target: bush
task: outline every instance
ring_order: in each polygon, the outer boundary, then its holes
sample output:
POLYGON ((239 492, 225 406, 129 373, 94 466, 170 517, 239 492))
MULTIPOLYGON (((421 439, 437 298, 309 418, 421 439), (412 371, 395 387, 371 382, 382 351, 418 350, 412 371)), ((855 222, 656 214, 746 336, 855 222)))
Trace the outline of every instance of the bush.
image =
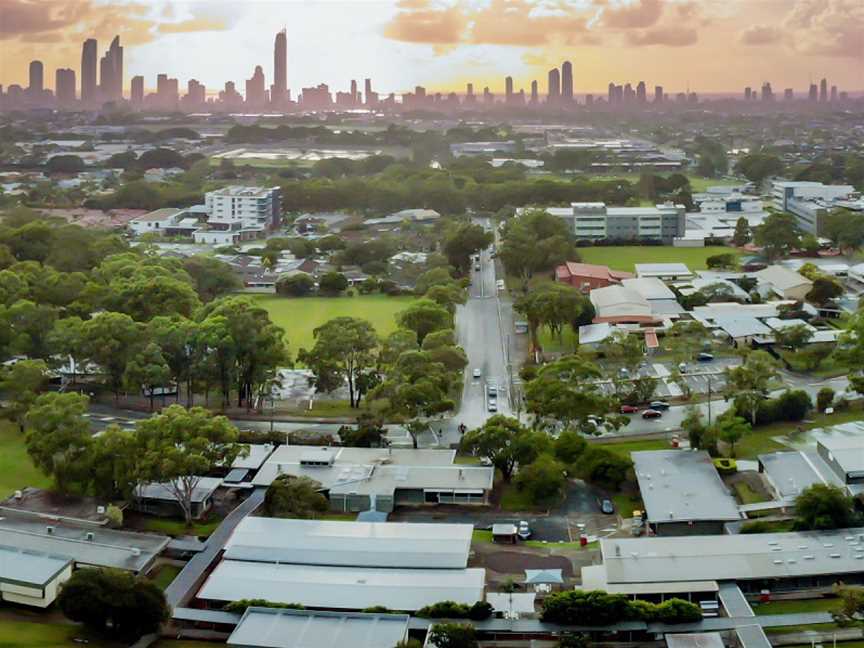
POLYGON ((718 458, 714 460, 714 464, 719 474, 724 475, 729 475, 737 472, 737 463, 735 459, 729 458, 718 458))
POLYGON ((817 394, 817 412, 823 412, 832 405, 835 395, 835 391, 830 387, 822 387, 817 394))
POLYGON ((223 610, 227 612, 232 612, 241 614, 245 612, 248 607, 258 607, 278 609, 292 609, 301 610, 305 609, 303 605, 298 603, 278 603, 269 601, 265 599, 243 599, 231 602, 224 606, 223 610))
POLYGON ((774 530, 774 526, 771 522, 762 520, 754 520, 742 524, 740 531, 741 534, 755 534, 772 532, 774 530))
POLYGON ((757 412, 756 421, 757 425, 763 425, 775 422, 784 421, 798 422, 804 419, 812 407, 812 402, 808 394, 802 390, 788 390, 775 399, 766 399, 760 403, 757 412))
POLYGON ((566 483, 566 478, 564 474, 564 466, 549 454, 537 457, 535 461, 520 469, 515 478, 515 483, 518 488, 529 493, 533 502, 537 503, 547 501, 559 497, 566 483))
POLYGON ((479 621, 485 620, 491 617, 494 611, 494 609, 492 605, 485 601, 477 601, 468 609, 468 618, 472 620, 479 621))
POLYGON ((676 598, 670 599, 660 604, 639 600, 630 601, 625 595, 611 594, 601 591, 590 591, 573 590, 553 593, 543 601, 542 621, 567 625, 586 625, 586 619, 590 619, 590 625, 608 625, 627 620, 632 620, 649 622, 656 621, 667 623, 681 623, 697 621, 702 618, 701 611, 698 605, 676 598))
POLYGON ((124 521, 123 511, 118 507, 112 504, 107 506, 105 515, 108 522, 108 526, 111 528, 119 528, 123 526, 123 519, 124 521))
POLYGON ((627 480, 633 465, 630 460, 619 456, 606 449, 597 447, 589 447, 581 456, 576 463, 576 472, 583 480, 614 490, 619 490, 622 484, 627 480))
POLYGON ((312 293, 315 287, 314 280, 311 276, 303 273, 292 275, 284 275, 278 278, 276 285, 276 291, 278 295, 299 297, 308 295, 312 293))
POLYGON ((333 296, 338 295, 348 287, 348 280, 343 274, 336 272, 329 272, 321 277, 319 281, 319 291, 321 294, 333 296))
POLYGON ((653 619, 660 622, 671 624, 693 622, 699 621, 703 618, 699 606, 685 600, 676 598, 671 598, 655 606, 655 613, 653 619))
POLYGON ((267 490, 264 503, 264 507, 269 517, 279 517, 305 519, 314 519, 329 509, 328 499, 320 492, 321 484, 305 476, 298 477, 287 475, 280 475, 272 483, 267 490))
POLYGON ((459 619, 469 619, 477 621, 481 621, 490 618, 493 612, 493 607, 488 603, 484 601, 478 601, 470 606, 452 601, 448 600, 423 607, 415 613, 420 618, 438 619, 442 618, 459 619))

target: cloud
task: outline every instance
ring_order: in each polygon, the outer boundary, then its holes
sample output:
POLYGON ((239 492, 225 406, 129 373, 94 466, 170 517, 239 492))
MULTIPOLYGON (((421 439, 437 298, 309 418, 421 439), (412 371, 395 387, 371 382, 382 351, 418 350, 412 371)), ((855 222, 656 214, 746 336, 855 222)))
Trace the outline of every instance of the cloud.
POLYGON ((545 44, 587 30, 586 17, 577 9, 560 3, 553 8, 524 0, 493 0, 486 8, 471 14, 472 26, 469 41, 475 44, 486 44, 520 46, 536 46, 545 44))
POLYGON ((467 18, 459 7, 450 7, 434 8, 425 3, 420 3, 413 0, 407 3, 409 7, 397 13, 391 21, 385 26, 384 35, 388 38, 398 41, 438 45, 445 45, 456 44, 462 41, 468 24, 467 18), (412 8, 418 5, 422 8, 412 8))
POLYGON ((795 51, 805 54, 835 57, 847 57, 864 59, 864 3, 859 0, 797 0, 783 22, 784 29, 789 33, 787 41, 795 51))
POLYGON ((621 4, 617 6, 607 6, 602 12, 602 23, 604 27, 625 29, 650 27, 656 24, 663 13, 664 7, 662 0, 639 0, 629 4, 621 4))
POLYGON ((661 45, 665 46, 678 47, 690 46, 698 42, 698 33, 696 29, 680 27, 659 27, 657 28, 634 32, 628 36, 629 42, 634 45, 643 46, 661 45))
POLYGON ((209 18, 194 18, 183 21, 162 23, 157 28, 160 33, 181 33, 211 31, 223 31, 228 29, 228 25, 225 21, 209 18))
POLYGON ((0 10, 2 17, 0 21, 0 39, 6 39, 24 35, 33 35, 65 28, 79 20, 82 14, 90 10, 89 0, 78 1, 74 0, 62 2, 51 0, 3 0, 0 10))
POLYGON ((741 33, 740 42, 745 45, 752 46, 759 46, 773 44, 779 42, 783 36, 783 31, 773 26, 761 25, 754 25, 747 28, 741 33))

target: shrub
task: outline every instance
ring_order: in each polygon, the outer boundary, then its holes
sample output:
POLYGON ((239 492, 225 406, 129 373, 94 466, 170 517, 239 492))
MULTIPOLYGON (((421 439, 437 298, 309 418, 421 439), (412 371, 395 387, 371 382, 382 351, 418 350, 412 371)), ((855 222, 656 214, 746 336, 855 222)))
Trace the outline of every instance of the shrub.
POLYGON ((673 598, 665 601, 655 606, 655 611, 654 620, 669 624, 693 622, 702 620, 702 614, 700 609, 697 605, 682 599, 673 598))
POLYGON ((489 618, 492 616, 494 609, 492 605, 485 601, 477 601, 468 609, 468 618, 477 621, 481 621, 489 618))
POLYGON ((242 599, 236 601, 230 602, 224 606, 223 610, 228 612, 243 613, 250 607, 260 607, 278 609, 292 609, 301 610, 305 609, 303 605, 298 603, 282 603, 272 602, 265 599, 242 599))
POLYGON ((553 593, 544 600, 542 616, 543 621, 568 625, 586 625, 586 620, 590 619, 590 625, 608 625, 627 620, 633 620, 649 622, 656 621, 667 623, 685 623, 699 620, 702 616, 698 605, 676 598, 670 599, 661 604, 656 604, 641 600, 629 601, 626 596, 598 591, 571 590, 553 593))
POLYGON ((719 474, 724 475, 729 475, 737 472, 737 463, 735 459, 729 458, 718 458, 714 460, 714 464, 719 474))
POLYGON ((416 616, 423 618, 468 618, 469 606, 449 600, 439 602, 425 606, 416 612, 416 616))
POLYGON ((822 387, 817 394, 817 412, 823 412, 832 405, 835 394, 834 390, 830 387, 822 387))
POLYGON ((746 522, 742 524, 740 531, 741 534, 752 534, 767 533, 773 531, 773 525, 771 522, 762 520, 753 520, 755 521, 746 522))
POLYGON ((123 511, 118 507, 112 504, 107 506, 105 514, 109 527, 114 528, 118 528, 122 527, 124 518, 123 515, 123 511))
POLYGON ((303 273, 292 275, 284 275, 279 278, 276 283, 276 292, 281 295, 299 297, 309 295, 314 289, 314 281, 312 277, 303 273))

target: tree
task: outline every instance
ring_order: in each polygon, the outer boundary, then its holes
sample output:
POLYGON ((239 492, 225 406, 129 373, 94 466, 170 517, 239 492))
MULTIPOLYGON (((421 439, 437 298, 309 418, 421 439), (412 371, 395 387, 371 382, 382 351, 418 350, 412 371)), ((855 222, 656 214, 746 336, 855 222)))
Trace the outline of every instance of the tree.
POLYGON ((530 431, 515 419, 500 415, 495 415, 486 420, 482 427, 466 432, 461 441, 461 449, 465 452, 488 459, 495 468, 501 471, 503 477, 506 481, 510 480, 518 462, 517 446, 519 441, 529 435, 530 431))
POLYGON ((601 342, 599 349, 600 353, 610 362, 620 365, 632 371, 637 367, 642 360, 643 356, 643 347, 642 336, 632 335, 625 331, 617 331, 601 342))
POLYGON ((81 485, 89 479, 91 434, 89 422, 85 416, 89 401, 85 395, 71 393, 45 393, 35 400, 25 419, 27 427, 26 443, 28 455, 42 472, 53 478, 61 492, 70 492, 74 485, 81 485))
POLYGON ((275 517, 306 519, 316 519, 330 508, 327 498, 321 493, 321 484, 305 476, 297 477, 289 475, 280 475, 270 485, 265 496, 264 506, 268 516, 275 517))
POLYGON ((701 411, 697 407, 690 405, 686 411, 686 415, 681 424, 683 430, 688 433, 688 438, 691 448, 705 449, 703 442, 705 436, 706 428, 701 411))
POLYGON ((678 363, 692 361, 708 339, 708 333, 705 327, 698 321, 676 321, 666 333, 665 342, 678 363))
POLYGON ((800 245, 801 233, 794 215, 784 212, 770 214, 761 225, 755 228, 754 241, 757 245, 763 248, 764 253, 770 262, 787 255, 800 245))
POLYGON ((823 276, 814 279, 813 286, 806 296, 807 300, 818 305, 824 305, 843 295, 845 291, 843 287, 837 280, 832 277, 823 276))
POLYGON ((706 264, 709 269, 728 269, 733 270, 738 267, 738 258, 736 254, 732 253, 725 253, 709 256, 706 260, 706 264))
POLYGON ((725 372, 726 382, 725 398, 735 398, 736 408, 740 404, 749 416, 750 425, 756 424, 759 405, 767 396, 770 381, 778 376, 774 359, 763 351, 752 351, 746 356, 743 364, 736 367, 727 367, 725 372))
POLYGON ((115 312, 105 312, 97 315, 83 324, 82 329, 83 356, 101 367, 108 376, 110 387, 116 399, 119 395, 123 382, 123 377, 128 363, 137 353, 142 341, 142 326, 123 313, 115 312))
POLYGON ((633 467, 632 462, 628 459, 620 456, 602 447, 589 447, 578 459, 575 466, 576 474, 586 481, 616 491, 620 489, 622 483, 628 480, 633 467))
POLYGON ((591 644, 589 639, 586 635, 579 633, 567 633, 562 635, 558 641, 557 648, 590 648, 591 644))
POLYGON ((594 309, 587 297, 573 287, 560 284, 547 284, 518 298, 514 304, 514 309, 527 318, 533 346, 539 348, 538 330, 541 325, 548 327, 553 336, 560 339, 564 327, 569 324, 576 332, 581 325, 591 322, 594 316, 594 309))
POLYGON ((155 390, 160 387, 166 387, 171 377, 171 370, 162 354, 158 345, 151 342, 129 361, 124 372, 123 381, 126 386, 134 391, 143 390, 149 397, 150 410, 153 410, 155 390))
POLYGON ((306 296, 312 293, 315 287, 314 279, 310 275, 303 273, 299 273, 291 275, 282 275, 277 279, 276 286, 276 292, 281 295, 287 296, 298 297, 306 296))
POLYGON ((775 340, 778 345, 796 351, 802 348, 811 341, 814 335, 813 328, 804 323, 780 328, 775 331, 775 340))
POLYGON ((419 276, 416 281, 414 291, 417 296, 424 296, 431 287, 441 285, 449 285, 455 282, 448 268, 444 267, 437 267, 426 271, 419 276))
POLYGON ((515 482, 519 489, 528 493, 534 503, 548 502, 558 498, 567 482, 563 465, 550 455, 545 454, 540 456, 533 462, 519 469, 515 482))
POLYGON ((449 284, 432 286, 425 294, 425 298, 430 300, 447 309, 451 316, 455 314, 457 305, 466 303, 467 299, 467 294, 466 290, 454 282, 449 284))
POLYGON ((847 627, 853 625, 861 625, 864 618, 864 587, 859 586, 839 585, 833 589, 839 600, 839 607, 831 613, 835 622, 842 627, 847 627))
POLYGON ((335 296, 347 289, 348 285, 348 281, 344 274, 337 272, 330 272, 323 275, 319 280, 319 292, 326 295, 335 296))
POLYGON ((74 174, 83 171, 85 167, 84 163, 80 156, 71 154, 65 155, 55 155, 50 158, 45 165, 46 169, 49 173, 53 173, 74 174))
POLYGON ((130 642, 143 635, 158 632, 162 622, 169 618, 169 609, 163 592, 155 582, 121 570, 84 568, 74 572, 61 588, 57 602, 64 615, 72 621, 82 623, 89 628, 98 632, 106 632, 130 642))
POLYGON ((482 226, 469 223, 462 223, 446 232, 442 246, 442 250, 446 256, 449 264, 459 270, 463 274, 469 271, 471 264, 471 255, 489 246, 493 241, 493 236, 491 232, 487 232, 482 226))
POLYGON ((783 167, 781 160, 774 155, 760 152, 756 152, 740 157, 736 165, 736 171, 744 176, 758 186, 767 178, 782 173, 783 167))
POLYGON ((742 247, 751 241, 752 233, 748 220, 743 216, 738 218, 733 235, 732 240, 733 246, 742 247))
POLYGON ((357 423, 355 428, 347 425, 340 427, 338 433, 343 445, 350 447, 362 447, 369 448, 382 446, 382 442, 386 434, 382 419, 368 412, 363 412, 357 418, 357 423))
POLYGON ((85 369, 82 365, 84 357, 84 339, 83 330, 84 322, 78 317, 73 316, 57 320, 47 338, 48 346, 53 356, 58 356, 62 360, 61 364, 65 364, 66 360, 71 360, 72 378, 72 384, 76 383, 78 373, 84 373, 85 369))
POLYGON ((364 319, 349 317, 341 317, 330 320, 312 331, 315 343, 311 350, 301 349, 297 358, 313 371, 316 390, 320 392, 331 392, 347 383, 349 388, 349 403, 352 408, 358 407, 365 391, 358 389, 358 379, 363 375, 374 370, 375 362, 374 352, 379 346, 377 335, 371 323, 364 319))
POLYGON ((12 365, 3 368, 0 372, 0 388, 10 403, 6 408, 9 418, 17 423, 21 432, 24 432, 24 422, 28 411, 36 399, 40 390, 44 387, 48 380, 47 371, 47 366, 42 360, 20 360, 12 365))
POLYGON ((570 465, 574 463, 585 451, 588 445, 584 437, 574 430, 567 429, 561 432, 554 442, 554 452, 555 458, 565 464, 570 465))
POLYGON ((452 328, 452 315, 444 308, 429 299, 420 299, 413 303, 407 308, 397 313, 396 318, 398 325, 402 328, 412 331, 416 334, 418 344, 422 345, 424 340, 427 335, 436 331, 452 328))
POLYGON ((837 486, 822 484, 815 484, 804 489, 795 501, 795 530, 826 530, 853 527, 856 522, 853 499, 845 494, 843 490, 837 486))
POLYGON ((731 457, 735 457, 735 444, 749 432, 751 431, 751 425, 744 419, 735 415, 730 416, 722 415, 716 421, 713 432, 721 440, 729 444, 731 457))
POLYGON ((571 232, 566 221, 541 210, 528 210, 507 222, 498 254, 509 274, 521 277, 523 281, 523 288, 527 290, 528 280, 537 272, 550 271, 565 261, 579 259, 571 232))
POLYGON ((853 253, 864 245, 864 215, 852 213, 844 209, 835 209, 825 216, 822 221, 822 234, 842 251, 848 254, 853 253))
POLYGON ((183 260, 183 268, 193 280, 196 291, 203 302, 208 302, 222 295, 239 290, 242 286, 242 282, 228 264, 214 258, 202 255, 194 255, 183 260))
POLYGON ((135 483, 134 470, 137 454, 135 435, 133 431, 124 430, 115 424, 111 424, 101 435, 92 438, 88 449, 89 467, 88 476, 91 490, 95 496, 107 500, 121 499, 130 501, 134 492, 135 483))
POLYGON ((825 386, 821 388, 817 394, 817 411, 823 412, 834 403, 835 391, 830 387, 825 386))
POLYGON ((140 422, 137 427, 138 458, 136 464, 136 478, 141 483, 163 483, 176 499, 184 515, 187 526, 192 522, 192 497, 201 477, 220 467, 228 466, 239 456, 248 455, 248 447, 237 443, 238 434, 236 429, 224 416, 215 416, 201 407, 186 409, 178 405, 171 405, 159 414, 140 422))
POLYGON ((476 637, 476 633, 472 625, 468 624, 445 623, 445 624, 434 624, 429 631, 427 639, 428 643, 439 648, 475 648, 479 645, 476 637))

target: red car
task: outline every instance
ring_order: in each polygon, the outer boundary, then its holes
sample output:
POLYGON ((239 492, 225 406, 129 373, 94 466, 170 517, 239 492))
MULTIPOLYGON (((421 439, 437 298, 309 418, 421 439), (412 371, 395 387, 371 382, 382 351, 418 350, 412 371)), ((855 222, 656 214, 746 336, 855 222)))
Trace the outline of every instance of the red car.
POLYGON ((658 418, 662 417, 662 412, 657 410, 649 409, 642 412, 642 419, 651 419, 658 418))
POLYGON ((631 405, 622 405, 620 408, 620 414, 629 414, 636 413, 640 410, 638 407, 631 405))

